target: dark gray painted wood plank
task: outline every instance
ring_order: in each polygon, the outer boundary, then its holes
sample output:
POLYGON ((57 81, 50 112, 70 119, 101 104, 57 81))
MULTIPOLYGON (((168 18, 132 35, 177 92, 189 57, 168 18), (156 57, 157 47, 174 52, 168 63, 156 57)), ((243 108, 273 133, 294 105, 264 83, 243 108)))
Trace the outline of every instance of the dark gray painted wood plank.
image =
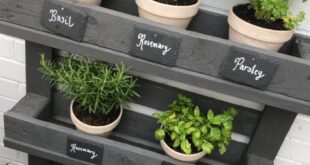
MULTIPOLYGON (((195 101, 200 107, 202 112, 207 113, 208 109, 212 109, 216 114, 221 113, 225 110, 231 107, 235 107, 239 110, 239 114, 234 121, 234 132, 240 134, 245 135, 251 137, 255 131, 257 125, 261 116, 261 112, 253 110, 214 99, 209 98, 179 90, 179 91, 169 88, 162 86, 153 86, 157 84, 151 83, 151 84, 144 83, 139 85, 144 88, 138 91, 142 98, 133 99, 135 103, 158 110, 162 111, 166 110, 169 104, 175 99, 178 92, 184 93, 187 96, 195 100, 195 101)), ((66 99, 61 93, 54 92, 52 97, 53 103, 53 112, 52 112, 55 116, 59 116, 65 118, 69 118, 69 108, 71 100, 66 99)), ((142 127, 151 128, 155 129, 156 125, 155 119, 150 117, 144 116, 145 120, 150 122, 143 124, 143 119, 137 118, 142 127), (147 127, 148 123, 154 123, 147 127)), ((133 119, 127 118, 133 121, 133 123, 138 122, 133 119)), ((153 140, 153 136, 148 136, 150 138, 145 138, 153 140)), ((151 130, 149 134, 153 134, 151 130)), ((131 135, 137 134, 136 132, 131 135)), ((128 134, 132 134, 129 131, 128 134)))
POLYGON ((1 0, 0 5, 0 19, 3 20, 11 22, 19 22, 18 24, 28 27, 36 27, 36 29, 44 31, 48 31, 41 25, 40 21, 41 17, 41 11, 43 7, 43 4, 44 0, 29 0, 25 1, 13 0, 1 0))
MULTIPOLYGON (((267 91, 263 91, 240 85, 223 80, 210 76, 193 72, 178 68, 170 68, 157 64, 138 59, 125 54, 95 46, 83 43, 80 43, 54 35, 42 32, 2 21, 0 23, 0 32, 10 35, 41 43, 52 47, 85 55, 90 58, 94 58, 112 63, 118 63, 122 62, 128 66, 132 66, 132 73, 138 76, 160 83, 169 85, 170 81, 179 82, 186 84, 227 94, 269 105, 290 111, 306 114, 310 114, 309 108, 310 104, 309 102, 287 96, 283 94, 279 94, 267 91)), ((294 60, 303 63, 305 62, 294 58, 294 60)), ((306 89, 302 93, 306 94, 306 89)))
POLYGON ((274 160, 290 128, 294 121, 297 114, 292 112, 285 111, 275 108, 271 107, 267 107, 265 110, 254 136, 252 138, 246 155, 246 159, 245 164, 253 165, 251 164, 260 165, 273 165, 274 160))
POLYGON ((141 164, 160 165, 162 161, 169 162, 173 164, 189 164, 187 163, 182 163, 164 155, 123 143, 97 136, 88 135, 72 129, 27 117, 14 112, 9 112, 5 115, 6 121, 6 128, 5 146, 11 147, 25 151, 31 154, 56 161, 60 161, 66 164, 90 164, 82 161, 76 161, 73 159, 66 156, 66 142, 67 136, 77 137, 86 141, 104 144, 104 162, 101 164, 111 164, 120 165, 125 163, 128 164, 141 164))
MULTIPOLYGON (((297 36, 296 42, 297 42, 296 46, 296 50, 297 52, 301 57, 302 58, 306 60, 310 61, 310 37, 302 36, 297 36)), ((310 80, 310 75, 309 78, 310 80)))
POLYGON ((54 163, 50 161, 49 160, 37 157, 32 155, 28 155, 28 165, 54 165, 56 164, 52 164, 54 163))
MULTIPOLYGON (((158 141, 154 137, 154 131, 160 126, 156 123, 156 119, 137 113, 130 111, 125 111, 121 121, 117 128, 113 132, 111 139, 131 144, 146 149, 162 154, 164 154, 160 146, 158 141)), ((201 163, 206 163, 210 159, 217 161, 224 162, 230 164, 239 164, 244 153, 247 147, 247 144, 237 142, 232 140, 232 142, 227 151, 226 155, 221 155, 216 151, 211 155, 207 156, 207 159, 201 160, 201 163)), ((51 122, 55 123, 64 124, 65 126, 72 127, 66 123, 60 122, 56 120, 51 122)), ((234 123, 234 127, 238 126, 234 123)))
MULTIPOLYGON (((102 8, 90 6, 85 6, 84 10, 89 14, 90 18, 84 39, 85 42, 115 50, 125 53, 129 53, 131 42, 131 33, 135 26, 143 27, 164 33, 168 33, 174 35, 182 36, 183 40, 180 50, 179 59, 177 65, 178 67, 187 69, 221 78, 218 73, 218 69, 224 58, 230 51, 231 46, 236 49, 242 51, 249 51, 253 53, 264 55, 267 59, 270 58, 278 60, 281 65, 271 84, 267 90, 300 99, 310 101, 310 95, 305 94, 310 92, 310 87, 308 78, 310 74, 310 63, 299 59, 275 53, 268 52, 242 45, 229 42, 221 39, 181 30, 170 27, 164 27, 158 24, 142 20, 142 19, 102 8), (198 44, 200 49, 196 49, 198 44)), ((6 20, 18 24, 22 24, 21 22, 12 20, 6 20)), ((32 28, 39 29, 35 27, 38 24, 33 24, 32 28)), ((9 12, 10 9, 16 7, 8 6, 9 12)), ((61 0, 61 1, 70 3, 69 1, 61 0)), ((31 16, 27 19, 33 19, 31 16)))
POLYGON ((229 26, 227 20, 227 16, 225 15, 220 14, 211 12, 206 10, 200 10, 198 14, 194 17, 190 23, 188 28, 189 30, 205 34, 221 38, 226 39, 228 38, 228 30, 229 26))
POLYGON ((117 11, 118 11, 132 15, 138 16, 138 8, 134 0, 105 0, 102 4, 101 6, 117 11))
MULTIPOLYGON (((12 112, 13 112, 21 114, 29 117, 33 117, 35 118, 39 116, 45 109, 49 104, 49 99, 46 97, 32 93, 28 93, 9 111, 12 112)), ((5 123, 6 122, 6 118, 4 118, 5 123)))
MULTIPOLYGON (((49 160, 58 161, 59 163, 63 163, 66 165, 94 165, 91 163, 89 163, 81 161, 77 161, 73 159, 57 153, 46 149, 43 147, 37 147, 33 145, 29 145, 29 144, 18 140, 12 139, 14 138, 5 137, 4 139, 4 143, 6 147, 8 147, 31 154, 42 159, 49 160)), ((33 163, 29 165, 44 165, 42 164, 35 164, 33 163)), ((37 162, 40 163, 42 162, 37 162)))
POLYGON ((251 137, 253 133, 260 118, 261 112, 252 110, 248 108, 244 108, 244 107, 232 104, 222 101, 206 97, 196 94, 175 88, 145 80, 141 79, 137 82, 141 85, 137 87, 137 91, 142 97, 134 99, 135 103, 163 111, 167 109, 168 105, 172 103, 174 99, 175 100, 178 93, 182 93, 191 98, 198 104, 202 111, 202 112, 207 113, 208 110, 211 109, 216 113, 220 113, 228 108, 233 107, 237 108, 239 110, 239 114, 234 121, 235 124, 234 131, 241 134, 251 137))
POLYGON ((45 57, 47 60, 52 58, 53 50, 51 47, 46 46, 32 42, 26 41, 26 75, 27 93, 29 92, 34 93, 50 98, 50 93, 51 88, 49 82, 45 80, 42 79, 42 74, 40 73, 38 69, 40 65, 40 56, 39 54, 41 53, 45 54, 45 57))

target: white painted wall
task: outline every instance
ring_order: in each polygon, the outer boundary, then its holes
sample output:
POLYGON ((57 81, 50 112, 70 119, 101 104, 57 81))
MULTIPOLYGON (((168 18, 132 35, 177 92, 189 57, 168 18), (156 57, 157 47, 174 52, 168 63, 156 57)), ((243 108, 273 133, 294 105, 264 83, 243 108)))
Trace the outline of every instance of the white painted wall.
MULTIPOLYGON (((13 164, 9 164, 11 165, 27 164, 27 155, 21 152, 6 148, 3 145, 4 130, 3 129, 3 113, 10 109, 21 97, 25 95, 25 45, 24 41, 19 39, 0 34, 0 165, 3 165, 9 162, 13 164)), ((290 131, 287 136, 275 161, 275 165, 310 165, 310 116, 298 115, 290 131)), ((227 12, 234 4, 249 2, 246 0, 203 0, 202 8, 204 8, 215 12, 227 14, 227 12)), ((300 3, 301 0, 291 0, 292 8, 293 13, 301 9, 307 13, 306 19, 299 28, 299 32, 310 36, 310 2, 304 3, 300 3)))
POLYGON ((0 34, 0 165, 4 165, 8 163, 11 165, 27 164, 27 154, 4 147, 3 142, 4 132, 3 113, 4 113, 16 104, 17 101, 24 96, 26 92, 25 79, 25 43, 23 40, 15 38, 0 34))

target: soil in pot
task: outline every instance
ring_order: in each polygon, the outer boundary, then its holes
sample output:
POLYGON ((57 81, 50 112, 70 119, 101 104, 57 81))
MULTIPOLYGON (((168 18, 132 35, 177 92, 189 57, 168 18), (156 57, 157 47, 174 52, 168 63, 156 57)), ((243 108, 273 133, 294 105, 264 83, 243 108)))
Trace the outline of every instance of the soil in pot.
MULTIPOLYGON (((165 136, 164 140, 167 145, 172 149, 177 152, 181 153, 185 154, 184 153, 179 146, 178 148, 173 148, 173 141, 171 139, 169 135, 165 136)), ((201 151, 197 151, 196 147, 193 145, 191 145, 192 154, 196 154, 197 153, 201 151)), ((191 139, 188 140, 191 141, 191 139)))
POLYGON ((245 21, 260 27, 275 30, 287 30, 283 25, 283 24, 282 20, 278 20, 273 22, 267 22, 263 20, 260 20, 256 19, 255 14, 255 13, 254 9, 250 7, 250 4, 243 4, 241 5, 236 6, 233 8, 233 12, 240 18, 245 21))
POLYGON ((180 6, 185 6, 192 5, 196 3, 197 3, 198 0, 154 0, 154 1, 166 4, 180 6))
POLYGON ((93 126, 103 126, 111 123, 117 119, 120 113, 120 109, 116 110, 112 110, 111 112, 106 115, 98 114, 92 114, 88 113, 88 111, 83 109, 78 103, 74 102, 73 107, 73 111, 76 117, 81 121, 86 124, 93 126))

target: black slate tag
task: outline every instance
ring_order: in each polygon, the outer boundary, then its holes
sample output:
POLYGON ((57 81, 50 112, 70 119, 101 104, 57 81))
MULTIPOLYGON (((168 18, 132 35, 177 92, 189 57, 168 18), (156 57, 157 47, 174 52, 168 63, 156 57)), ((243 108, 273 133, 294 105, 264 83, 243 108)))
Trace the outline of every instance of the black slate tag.
POLYGON ((75 138, 68 137, 67 140, 67 155, 74 158, 90 162, 97 164, 101 164, 103 156, 103 146, 99 144, 92 144, 88 142, 85 142, 85 138, 84 140, 79 140, 75 138))
POLYGON ((77 8, 60 2, 56 0, 45 0, 43 7, 41 22, 42 25, 48 29, 56 33, 74 40, 78 41, 82 41, 86 28, 88 16, 86 13, 81 10, 77 8))
POLYGON ((178 54, 178 51, 181 39, 174 36, 148 30, 137 27, 135 27, 133 35, 132 43, 132 47, 130 53, 134 56, 144 59, 162 64, 169 66, 174 66, 176 62, 178 54))
POLYGON ((260 89, 264 89, 268 86, 272 79, 278 67, 278 63, 261 55, 250 54, 254 52, 243 51, 236 49, 232 49, 231 54, 228 55, 221 66, 220 73, 223 77, 236 82, 254 87, 260 89))

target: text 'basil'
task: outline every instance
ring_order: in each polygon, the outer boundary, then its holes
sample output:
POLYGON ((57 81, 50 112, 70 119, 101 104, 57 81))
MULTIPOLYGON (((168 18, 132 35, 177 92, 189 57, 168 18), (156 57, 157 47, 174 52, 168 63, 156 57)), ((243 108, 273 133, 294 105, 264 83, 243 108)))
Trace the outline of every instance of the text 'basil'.
POLYGON ((43 7, 42 14, 41 22, 44 27, 58 34, 69 38, 78 41, 82 41, 86 28, 88 17, 88 16, 85 12, 78 8, 58 1, 59 0, 45 0, 43 7))

